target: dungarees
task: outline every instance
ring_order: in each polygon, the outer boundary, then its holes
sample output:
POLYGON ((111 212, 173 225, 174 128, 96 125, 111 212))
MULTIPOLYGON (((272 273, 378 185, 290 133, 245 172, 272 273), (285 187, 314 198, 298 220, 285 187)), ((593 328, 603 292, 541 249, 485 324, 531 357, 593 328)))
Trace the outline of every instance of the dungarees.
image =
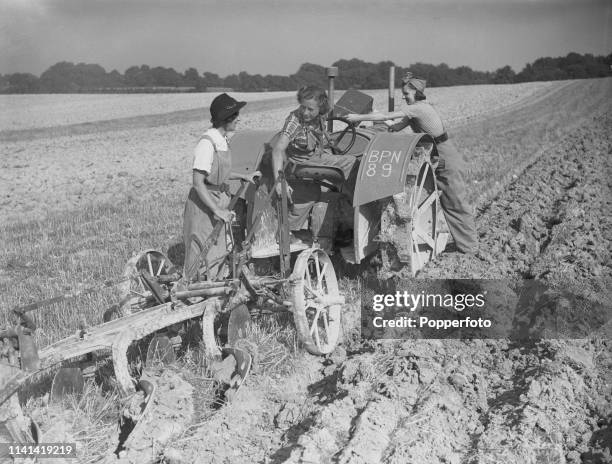
MULTIPOLYGON (((447 223, 458 250, 465 253, 474 252, 478 247, 478 238, 472 208, 467 199, 467 188, 465 180, 465 173, 467 169, 467 165, 463 157, 446 134, 443 140, 437 143, 437 148, 439 156, 439 162, 436 172, 437 186, 441 192, 440 199, 447 223)), ((409 105, 410 113, 408 121, 414 132, 425 132, 435 138, 445 134, 444 125, 437 112, 429 104, 409 105), (439 134, 441 129, 444 134, 439 134)))
MULTIPOLYGON (((195 277, 197 270, 205 264, 204 257, 200 257, 201 247, 212 232, 217 221, 213 213, 201 200, 195 188, 192 187, 189 192, 184 211, 184 220, 183 235, 185 247, 184 276, 189 280, 195 277), (191 274, 186 274, 199 258, 199 264, 191 274)), ((218 150, 213 140, 206 135, 201 138, 209 140, 212 144, 215 150, 210 174, 206 178, 205 182, 209 192, 220 208, 227 208, 230 202, 229 189, 226 183, 231 171, 231 150, 223 151, 218 150)), ((221 230, 216 243, 211 246, 206 257, 209 266, 208 279, 213 279, 218 272, 222 259, 227 254, 226 230, 224 225, 221 230)))
MULTIPOLYGON (((308 218, 312 211, 312 221, 311 228, 314 235, 324 238, 329 238, 333 236, 335 210, 327 212, 330 205, 335 205, 342 194, 331 192, 321 192, 320 186, 307 182, 296 182, 291 185, 294 190, 292 196, 293 201, 288 217, 291 231, 308 228, 308 218)), ((319 117, 317 131, 303 125, 306 138, 301 144, 292 139, 287 149, 287 156, 288 160, 298 165, 315 166, 328 166, 338 168, 342 171, 346 182, 344 188, 348 197, 352 197, 352 186, 355 180, 351 178, 351 173, 356 174, 353 170, 356 160, 355 155, 335 155, 328 149, 323 148, 327 136, 323 120, 319 117)))

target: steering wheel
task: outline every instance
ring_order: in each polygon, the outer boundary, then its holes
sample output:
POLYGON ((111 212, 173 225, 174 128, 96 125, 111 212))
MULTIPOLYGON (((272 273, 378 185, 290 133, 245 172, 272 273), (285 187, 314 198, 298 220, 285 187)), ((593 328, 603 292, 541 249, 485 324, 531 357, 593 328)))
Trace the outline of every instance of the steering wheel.
POLYGON ((344 118, 335 116, 328 118, 328 121, 332 121, 336 120, 344 123, 346 126, 341 132, 337 134, 333 134, 331 139, 329 140, 330 144, 330 148, 335 155, 343 155, 349 152, 353 146, 356 140, 357 135, 356 128, 356 124, 351 122, 344 118), (350 132, 350 141, 344 148, 340 148, 340 143, 344 138, 350 132))

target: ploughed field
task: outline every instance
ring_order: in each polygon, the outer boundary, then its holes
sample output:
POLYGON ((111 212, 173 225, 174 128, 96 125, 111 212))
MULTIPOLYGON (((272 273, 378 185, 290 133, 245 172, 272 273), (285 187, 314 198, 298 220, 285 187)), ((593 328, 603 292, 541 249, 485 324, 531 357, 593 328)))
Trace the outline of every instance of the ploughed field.
MULTIPOLYGON (((259 366, 248 379, 233 403, 213 412, 207 408, 208 394, 197 368, 182 374, 193 386, 194 409, 192 419, 170 415, 160 419, 176 426, 181 434, 160 451, 178 462, 492 463, 497 462, 589 463, 612 462, 612 348, 609 330, 606 336, 567 340, 546 339, 529 343, 500 340, 393 340, 364 343, 354 336, 358 320, 359 295, 355 280, 342 279, 348 302, 345 312, 345 343, 326 359, 314 358, 291 346, 291 335, 280 320, 269 338, 265 331, 256 334, 259 366)), ((584 299, 610 308, 612 233, 611 189, 612 161, 612 78, 500 86, 472 86, 428 90, 428 96, 448 123, 449 134, 469 161, 468 193, 475 206, 482 251, 472 258, 448 252, 426 267, 420 278, 540 279, 554 287, 570 288, 584 299)), ((95 284, 118 275, 131 252, 153 247, 163 250, 180 235, 182 207, 188 185, 192 149, 202 128, 204 110, 168 106, 169 114, 121 115, 122 119, 70 119, 68 125, 4 126, 0 132, 2 142, 0 199, 4 217, 0 233, 0 291, 5 295, 0 322, 9 307, 95 284)), ((103 432, 113 434, 112 414, 101 406, 110 395, 92 386, 85 415, 53 410, 42 399, 30 399, 29 410, 47 429, 62 423, 56 441, 75 441, 90 447, 85 457, 93 463, 104 448, 103 432)), ((115 302, 112 290, 104 289, 37 316, 41 330, 37 337, 41 345, 77 330, 79 322, 100 323, 103 308, 115 302)), ((295 104, 292 96, 250 102, 242 118, 243 127, 276 129, 295 104)), ((387 91, 375 91, 376 108, 384 111, 387 91)), ((190 351, 183 359, 184 366, 198 365, 190 351)))

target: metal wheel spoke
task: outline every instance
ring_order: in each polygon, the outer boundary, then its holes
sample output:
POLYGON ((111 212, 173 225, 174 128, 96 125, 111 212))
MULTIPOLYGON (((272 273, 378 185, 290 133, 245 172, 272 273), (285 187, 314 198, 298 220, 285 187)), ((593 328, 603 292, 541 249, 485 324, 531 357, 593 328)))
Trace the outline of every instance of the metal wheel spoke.
POLYGON ((138 292, 134 290, 130 289, 130 293, 132 293, 139 296, 143 298, 147 298, 145 297, 148 296, 143 293, 138 292))
POLYGON ((425 182, 427 177, 428 165, 425 165, 425 166, 419 187, 418 192, 414 199, 416 204, 421 201, 420 200, 421 196, 424 185, 425 182))
POLYGON ((159 276, 162 270, 165 263, 165 257, 161 262, 156 274, 155 275, 156 277, 159 276))
POLYGON ((310 328, 310 333, 312 336, 313 332, 316 332, 317 334, 317 339, 318 337, 318 331, 316 330, 318 327, 318 319, 321 313, 321 308, 319 307, 317 307, 316 311, 312 324, 310 328))
POLYGON ((311 282, 309 269, 308 264, 306 267, 304 276, 305 288, 315 295, 316 295, 312 286, 312 282, 311 282))
POLYGON ((317 253, 314 253, 315 265, 317 276, 317 289, 321 289, 320 284, 321 286, 321 272, 319 259, 317 253))
POLYGON ((434 240, 430 237, 430 236, 423 232, 419 229, 415 229, 415 233, 422 241, 428 245, 434 250, 435 244, 434 240))
POLYGON ((146 254, 147 258, 147 261, 150 275, 153 276, 154 274, 151 259, 151 254, 149 253, 146 254))
POLYGON ((326 338, 329 339, 329 333, 328 312, 326 311, 322 318, 324 327, 325 328, 326 338))
POLYGON ((325 262, 323 266, 320 274, 320 278, 318 284, 320 288, 322 288, 323 278, 324 277, 327 270, 327 268, 329 264, 328 262, 325 262))
POLYGON ((418 207, 416 215, 421 216, 435 201, 437 197, 437 196, 434 191, 434 193, 430 194, 428 198, 418 207))
POLYGON ((304 290, 309 292, 314 298, 317 298, 319 295, 311 288, 305 285, 304 288, 304 290))

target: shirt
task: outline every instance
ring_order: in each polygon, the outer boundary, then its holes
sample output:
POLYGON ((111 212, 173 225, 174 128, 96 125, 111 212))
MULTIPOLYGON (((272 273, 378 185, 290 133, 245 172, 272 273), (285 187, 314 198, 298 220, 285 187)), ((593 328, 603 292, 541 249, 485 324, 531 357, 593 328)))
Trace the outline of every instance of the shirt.
POLYGON ((402 111, 409 120, 409 123, 414 132, 424 132, 434 137, 438 137, 444 133, 445 129, 442 120, 434 108, 428 103, 424 101, 418 101, 413 104, 407 105, 402 111))
POLYGON ((216 150, 221 151, 225 151, 229 150, 227 138, 220 133, 217 128, 209 128, 203 135, 211 138, 214 142, 214 147, 211 141, 205 138, 201 138, 194 151, 194 158, 193 169, 206 172, 206 173, 210 174, 213 161, 213 157, 216 150))
POLYGON ((289 148, 291 152, 296 152, 302 154, 311 153, 318 149, 321 151, 325 143, 326 137, 324 131, 324 125, 322 117, 315 118, 312 122, 307 123, 302 120, 298 108, 290 113, 286 120, 280 134, 285 134, 290 140, 289 148))

